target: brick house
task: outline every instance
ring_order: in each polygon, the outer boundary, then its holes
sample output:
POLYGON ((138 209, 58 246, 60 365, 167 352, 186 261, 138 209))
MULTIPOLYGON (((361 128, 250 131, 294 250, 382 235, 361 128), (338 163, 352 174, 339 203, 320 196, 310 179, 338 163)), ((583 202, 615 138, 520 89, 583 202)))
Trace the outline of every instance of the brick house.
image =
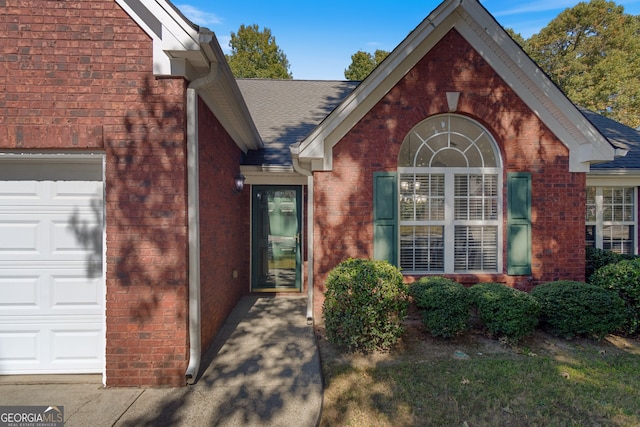
POLYGON ((305 138, 291 147, 295 169, 310 175, 310 249, 314 259, 309 260, 315 315, 320 315, 326 274, 339 262, 349 257, 385 258, 400 266, 407 281, 429 274, 445 275, 467 285, 490 280, 528 291, 537 284, 560 279, 585 280, 585 229, 588 245, 637 254, 637 160, 634 153, 621 158, 640 141, 639 132, 574 106, 477 1, 445 0, 402 43, 305 138))
POLYGON ((3 73, 0 107, 0 374, 49 373, 100 373, 108 386, 182 385, 197 378, 201 358, 239 298, 246 293, 307 293, 309 304, 307 318, 319 317, 326 273, 347 257, 384 258, 401 266, 408 282, 426 274, 445 274, 467 284, 490 280, 527 290, 541 282, 558 279, 584 280, 585 230, 588 244, 637 254, 637 197, 640 133, 573 105, 547 78, 477 1, 444 0, 364 82, 234 80, 213 32, 193 25, 167 0, 0 1, 4 11, 0 41, 0 61, 3 73), (237 191, 235 180, 245 177, 244 190, 237 191))
POLYGON ((0 60, 3 75, 0 106, 0 373, 102 373, 107 386, 182 385, 197 374, 199 359, 240 297, 248 292, 250 243, 247 237, 250 217, 248 192, 237 192, 234 184, 245 151, 259 149, 262 143, 214 35, 209 30, 194 26, 166 1, 111 0, 3 2, 0 60))

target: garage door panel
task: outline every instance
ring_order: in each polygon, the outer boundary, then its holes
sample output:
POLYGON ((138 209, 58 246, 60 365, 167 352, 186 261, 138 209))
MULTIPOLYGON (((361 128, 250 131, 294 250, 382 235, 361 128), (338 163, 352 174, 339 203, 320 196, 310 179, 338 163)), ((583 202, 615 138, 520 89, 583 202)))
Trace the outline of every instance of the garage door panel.
POLYGON ((102 313, 103 309, 104 294, 102 289, 101 278, 90 279, 84 276, 82 271, 75 277, 67 274, 58 276, 55 275, 51 276, 53 293, 52 298, 52 310, 63 311, 66 313, 75 313, 98 314, 102 313))
POLYGON ((65 372, 86 373, 94 373, 100 370, 96 368, 104 365, 104 337, 102 324, 97 318, 94 323, 85 322, 81 325, 70 322, 67 317, 66 323, 43 322, 39 320, 24 320, 25 324, 14 326, 12 331, 2 331, 2 325, 0 321, 0 374, 43 373, 61 373, 65 372))
POLYGON ((102 205, 103 195, 102 182, 96 181, 89 182, 77 181, 0 181, 0 202, 5 206, 9 205, 18 206, 35 206, 66 207, 85 207, 95 209, 102 205))
POLYGON ((34 269, 3 268, 0 262, 0 316, 14 316, 18 314, 25 316, 49 316, 53 319, 60 314, 81 315, 100 315, 104 313, 104 293, 102 276, 97 274, 93 277, 89 277, 85 266, 59 264, 54 267, 50 266, 48 272, 41 272, 39 276, 34 275, 34 269))
POLYGON ((6 270, 0 270, 4 272, 0 276, 0 315, 6 315, 27 310, 32 310, 36 313, 40 308, 39 296, 40 282, 40 276, 36 276, 31 274, 19 274, 6 270))
POLYGON ((15 204, 19 201, 26 203, 40 202, 42 200, 43 188, 42 182, 36 181, 0 181, 0 201, 4 202, 7 201, 14 201, 10 204, 15 204))
POLYGON ((101 361, 104 350, 102 327, 99 323, 92 326, 85 323, 83 329, 78 329, 75 325, 58 326, 51 330, 51 339, 52 359, 51 361, 53 365, 73 364, 79 364, 84 365, 96 363, 101 361))
POLYGON ((14 260, 16 256, 28 255, 35 256, 41 254, 38 248, 42 245, 39 236, 41 236, 41 221, 38 219, 26 220, 4 219, 0 216, 0 245, 0 257, 9 257, 14 260))
POLYGON ((61 203, 67 205, 71 200, 76 201, 80 200, 84 206, 91 206, 95 204, 101 204, 102 198, 102 182, 78 181, 54 181, 50 188, 51 200, 57 203, 61 203))
POLYGON ((102 238, 103 232, 101 218, 97 218, 95 213, 81 212, 71 213, 49 212, 36 215, 32 213, 19 213, 21 220, 10 219, 8 214, 0 213, 0 261, 56 261, 96 262, 96 258, 102 258, 102 238))
MULTIPOLYGON (((38 362, 40 351, 39 344, 41 340, 42 331, 35 325, 23 326, 16 326, 12 331, 4 331, 0 330, 0 364, 17 363, 22 366, 36 366, 38 362)), ((5 373, 1 369, 0 373, 5 373)))
POLYGON ((0 158, 0 374, 75 373, 94 373, 103 371, 105 348, 105 296, 103 268, 103 188, 100 162, 88 163, 32 162, 28 161, 4 162, 0 158))
POLYGON ((102 254, 102 229, 100 224, 95 221, 95 217, 81 217, 79 215, 71 218, 71 222, 67 219, 59 219, 52 221, 51 226, 52 237, 51 242, 51 255, 55 257, 62 257, 77 256, 85 260, 94 253, 102 254))

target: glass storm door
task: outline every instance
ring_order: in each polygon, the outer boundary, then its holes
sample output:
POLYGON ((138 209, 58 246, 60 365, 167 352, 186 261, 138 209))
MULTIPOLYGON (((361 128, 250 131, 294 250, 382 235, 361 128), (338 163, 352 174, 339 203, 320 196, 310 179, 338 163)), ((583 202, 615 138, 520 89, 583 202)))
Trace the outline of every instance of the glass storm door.
POLYGON ((300 236, 301 228, 301 188, 294 186, 252 186, 252 292, 265 292, 295 290, 300 290, 301 254, 300 236))

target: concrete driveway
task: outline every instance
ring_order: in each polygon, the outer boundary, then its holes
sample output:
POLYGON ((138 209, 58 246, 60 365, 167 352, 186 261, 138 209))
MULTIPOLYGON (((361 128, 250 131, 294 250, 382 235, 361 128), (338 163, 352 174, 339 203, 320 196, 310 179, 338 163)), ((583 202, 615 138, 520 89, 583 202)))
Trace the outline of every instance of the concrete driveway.
POLYGON ((34 376, 26 377, 0 376, 0 406, 15 405, 64 406, 65 426, 274 426, 317 426, 320 417, 323 390, 319 355, 312 326, 306 324, 306 297, 268 297, 250 296, 242 299, 230 315, 203 362, 204 369, 195 385, 179 388, 102 388, 100 376, 34 376))

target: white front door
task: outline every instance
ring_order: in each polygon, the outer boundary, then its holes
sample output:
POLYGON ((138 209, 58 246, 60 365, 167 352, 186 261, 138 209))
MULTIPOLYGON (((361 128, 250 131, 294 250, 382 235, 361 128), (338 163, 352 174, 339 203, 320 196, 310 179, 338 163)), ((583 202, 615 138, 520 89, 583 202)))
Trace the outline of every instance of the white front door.
POLYGON ((73 373, 98 373, 104 370, 105 338, 105 290, 103 268, 103 200, 102 161, 32 160, 0 161, 0 374, 73 373))

